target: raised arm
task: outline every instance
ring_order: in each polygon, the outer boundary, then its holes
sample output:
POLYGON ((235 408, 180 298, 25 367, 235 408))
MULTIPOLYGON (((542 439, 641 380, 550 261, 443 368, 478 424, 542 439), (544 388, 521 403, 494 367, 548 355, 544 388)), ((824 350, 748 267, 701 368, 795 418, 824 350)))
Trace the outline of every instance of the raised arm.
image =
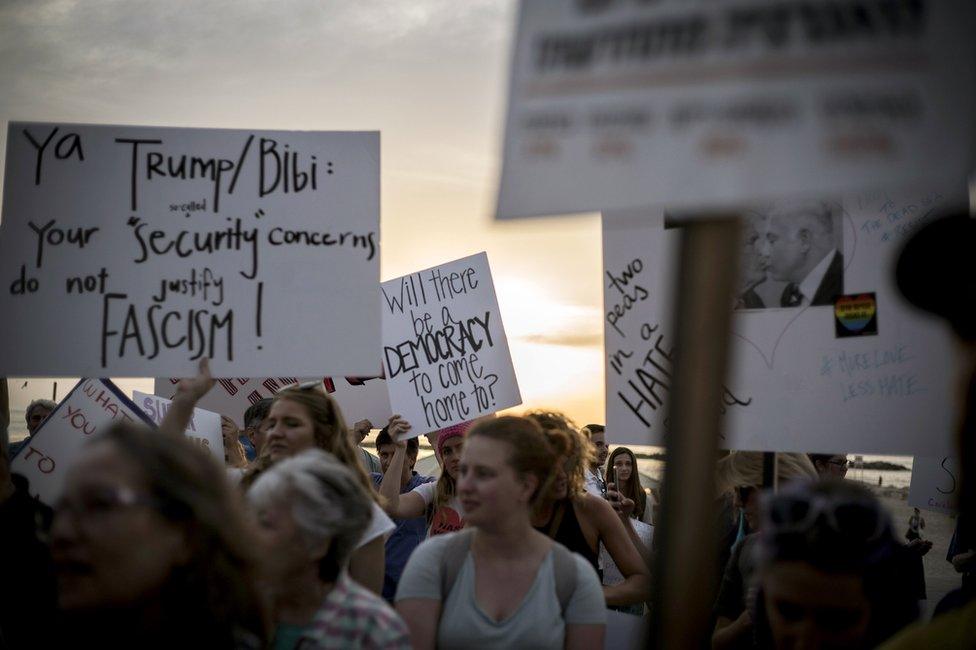
POLYGON ((192 413, 196 404, 214 385, 215 381, 211 375, 208 358, 202 358, 199 363, 198 374, 193 378, 181 379, 177 386, 177 390, 171 405, 159 426, 160 431, 169 435, 182 436, 192 417, 192 413))
POLYGON ((605 500, 589 495, 584 495, 588 511, 591 515, 601 538, 611 557, 625 579, 622 583, 612 586, 603 586, 607 605, 628 605, 648 600, 650 596, 650 577, 646 562, 641 556, 620 519, 612 507, 605 500))
POLYGON ((421 496, 412 492, 402 495, 400 493, 404 464, 406 460, 406 452, 407 444, 405 439, 401 440, 402 435, 410 430, 410 424, 398 415, 393 415, 388 424, 388 431, 395 444, 394 454, 380 484, 379 493, 384 497, 385 503, 384 509, 389 516, 402 519, 419 517, 425 514, 426 504, 421 496))

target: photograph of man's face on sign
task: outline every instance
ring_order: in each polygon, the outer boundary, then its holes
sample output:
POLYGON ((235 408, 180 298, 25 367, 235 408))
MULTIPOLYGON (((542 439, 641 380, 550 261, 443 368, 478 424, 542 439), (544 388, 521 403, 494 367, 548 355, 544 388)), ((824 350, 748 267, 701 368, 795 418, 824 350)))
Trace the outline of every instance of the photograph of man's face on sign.
POLYGON ((836 297, 844 292, 843 265, 843 210, 839 201, 793 201, 775 203, 748 211, 744 216, 739 289, 736 296, 735 309, 787 308, 832 305, 836 297))

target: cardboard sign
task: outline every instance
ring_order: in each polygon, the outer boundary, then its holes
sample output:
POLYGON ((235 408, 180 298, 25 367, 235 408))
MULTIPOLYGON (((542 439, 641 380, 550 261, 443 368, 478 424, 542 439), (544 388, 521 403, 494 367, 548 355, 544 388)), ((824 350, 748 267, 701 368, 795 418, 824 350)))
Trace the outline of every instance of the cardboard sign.
POLYGON ((153 422, 109 380, 83 378, 58 405, 11 462, 11 472, 23 475, 29 480, 31 494, 52 507, 61 495, 66 472, 88 441, 114 422, 137 422, 155 428, 153 422))
POLYGON ((961 468, 957 459, 953 457, 929 457, 915 456, 913 464, 908 499, 908 505, 922 509, 931 510, 953 515, 957 514, 960 494, 960 472, 961 468))
POLYGON ((971 36, 976 4, 949 0, 800 2, 773 0, 672 0, 640 1, 522 0, 513 60, 497 218, 627 209, 666 204, 670 209, 722 207, 798 195, 821 196, 915 184, 938 187, 964 183, 973 163, 976 40, 971 36))
POLYGON ((379 273, 379 135, 374 132, 298 132, 11 123, 8 132, 0 252, 0 337, 7 345, 0 366, 5 375, 193 376, 199 357, 209 357, 214 375, 225 376, 277 373, 375 375, 381 325, 377 308, 379 273))
MULTIPOLYGON (((902 195, 873 194, 819 202, 821 213, 805 202, 806 217, 798 218, 788 203, 769 205, 746 215, 741 254, 740 287, 728 307, 733 310, 730 371, 720 404, 710 405, 724 413, 722 448, 802 452, 946 455, 952 449, 952 377, 945 370, 954 360, 949 329, 939 320, 917 311, 902 299, 893 282, 893 264, 903 240, 949 201, 939 194, 902 195), (878 321, 885 324, 874 337, 836 338, 834 295, 874 293, 878 321), (785 245, 794 240, 800 227, 811 244, 806 253, 785 245), (840 234, 828 231, 839 222, 840 234)), ((673 372, 673 278, 680 228, 665 228, 661 214, 633 213, 604 218, 604 287, 607 418, 608 439, 614 444, 662 444, 668 421, 666 413, 673 372)))
POLYGON ((382 283, 383 340, 384 364, 392 409, 412 424, 411 436, 416 436, 521 404, 521 397, 498 307, 487 255, 484 252, 382 283))
MULTIPOLYGON (((323 389, 337 401, 348 426, 353 426, 357 421, 368 419, 375 429, 384 426, 392 415, 385 379, 377 377, 324 377, 323 389)), ((315 380, 311 378, 274 377, 270 378, 219 378, 214 388, 201 399, 198 404, 214 412, 231 417, 242 431, 246 425, 243 416, 248 407, 265 398, 273 397, 278 390, 292 384, 315 380)), ((173 397, 178 379, 158 379, 154 380, 156 394, 173 397)))
MULTIPOLYGON (((225 452, 221 427, 220 415, 203 409, 194 408, 191 420, 184 433, 191 441, 207 449, 222 466, 225 461, 225 452)), ((172 402, 170 400, 138 391, 133 391, 133 400, 140 409, 158 426, 162 421, 172 402)))

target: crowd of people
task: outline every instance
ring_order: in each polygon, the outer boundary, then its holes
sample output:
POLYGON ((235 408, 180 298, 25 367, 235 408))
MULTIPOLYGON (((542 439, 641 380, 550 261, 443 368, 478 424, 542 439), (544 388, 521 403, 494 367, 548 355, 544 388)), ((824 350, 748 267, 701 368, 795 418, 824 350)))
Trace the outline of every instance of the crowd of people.
MULTIPOLYGON (((0 594, 0 648, 56 646, 250 648, 601 648, 624 616, 645 616, 652 604, 654 528, 670 515, 659 510, 659 490, 642 485, 637 456, 629 448, 611 445, 613 432, 593 423, 580 428, 561 412, 532 411, 520 416, 490 416, 427 433, 439 469, 435 477, 416 471, 420 447, 410 422, 394 415, 375 436, 376 457, 361 446, 372 423, 347 424, 337 403, 315 382, 290 386, 248 408, 240 432, 230 416, 222 420, 226 453, 223 467, 183 436, 194 407, 215 383, 204 359, 196 377, 182 380, 158 431, 131 423, 114 425, 91 439, 66 474, 61 498, 51 509, 32 496, 25 480, 10 473, 11 446, 0 455, 0 548, 6 565, 0 594)), ((914 625, 925 590, 920 558, 931 548, 919 534, 925 524, 916 513, 904 544, 885 509, 867 488, 845 480, 845 454, 777 454, 772 490, 761 452, 728 452, 716 465, 718 525, 715 553, 724 570, 716 577, 712 643, 715 648, 844 648, 973 647, 976 642, 971 482, 965 475, 962 511, 949 558, 964 577, 963 586, 938 605, 938 616, 926 625, 914 625)), ((973 450, 976 380, 970 377, 960 439, 963 459, 973 450)), ((947 313, 970 356, 976 328, 971 314, 947 313)), ((31 436, 55 404, 38 400, 26 410, 31 436)))

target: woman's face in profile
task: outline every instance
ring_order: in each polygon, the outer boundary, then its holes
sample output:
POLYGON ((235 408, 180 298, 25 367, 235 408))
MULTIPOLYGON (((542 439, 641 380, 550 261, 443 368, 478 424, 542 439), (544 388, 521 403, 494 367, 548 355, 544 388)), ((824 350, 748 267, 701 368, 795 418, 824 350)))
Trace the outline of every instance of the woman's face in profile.
POLYGON ((52 531, 51 553, 57 575, 60 607, 65 610, 81 611, 151 602, 169 578, 174 568, 187 562, 190 554, 184 529, 161 515, 140 467, 108 440, 90 445, 67 473, 62 497, 55 509, 52 531))

